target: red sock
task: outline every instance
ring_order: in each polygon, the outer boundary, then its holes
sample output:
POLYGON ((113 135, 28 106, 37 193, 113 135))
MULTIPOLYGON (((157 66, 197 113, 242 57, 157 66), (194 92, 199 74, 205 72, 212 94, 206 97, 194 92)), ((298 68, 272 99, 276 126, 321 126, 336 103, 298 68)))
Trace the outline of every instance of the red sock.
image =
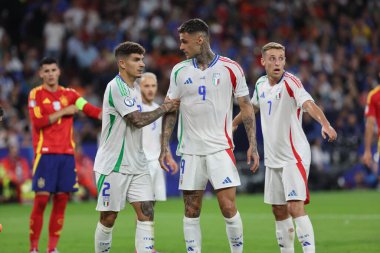
POLYGON ((38 249, 38 244, 43 224, 43 214, 47 204, 49 200, 49 195, 41 194, 36 194, 34 199, 34 203, 32 212, 30 218, 30 244, 31 250, 34 249, 38 249))
POLYGON ((48 248, 49 252, 55 249, 59 240, 64 221, 64 215, 66 206, 69 199, 69 194, 67 193, 58 193, 53 196, 53 206, 50 218, 49 231, 49 237, 48 248))

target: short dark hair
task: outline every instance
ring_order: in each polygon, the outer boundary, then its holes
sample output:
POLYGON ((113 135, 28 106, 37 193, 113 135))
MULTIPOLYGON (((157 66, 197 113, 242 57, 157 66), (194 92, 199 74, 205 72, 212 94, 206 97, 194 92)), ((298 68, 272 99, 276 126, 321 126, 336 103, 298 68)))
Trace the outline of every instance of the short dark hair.
POLYGON ((209 28, 207 24, 202 20, 198 18, 194 18, 196 19, 192 19, 188 20, 181 25, 178 29, 178 32, 181 33, 187 33, 192 34, 198 32, 202 32, 206 33, 207 37, 209 34, 209 28))
POLYGON ((58 66, 58 62, 57 59, 56 59, 52 57, 45 57, 40 61, 39 66, 40 67, 41 67, 46 64, 57 64, 58 66))
POLYGON ((114 52, 115 56, 116 57, 123 56, 127 56, 134 53, 139 54, 143 54, 145 53, 145 49, 139 44, 134 42, 127 41, 122 43, 121 43, 116 47, 114 52))

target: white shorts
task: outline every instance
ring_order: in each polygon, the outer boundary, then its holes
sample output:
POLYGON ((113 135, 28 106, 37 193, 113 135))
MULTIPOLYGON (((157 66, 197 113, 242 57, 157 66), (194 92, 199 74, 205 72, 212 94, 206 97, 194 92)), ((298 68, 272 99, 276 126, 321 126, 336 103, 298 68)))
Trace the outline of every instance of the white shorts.
POLYGON ((96 209, 98 211, 113 211, 118 212, 125 208, 125 202, 128 201, 129 203, 145 201, 152 201, 154 200, 152 187, 150 175, 149 173, 143 174, 125 174, 116 172, 112 172, 108 175, 103 175, 95 171, 96 183, 98 187, 98 197, 96 209))
POLYGON ((305 165, 301 163, 297 163, 286 166, 282 168, 272 168, 266 167, 265 179, 264 202, 268 204, 277 205, 283 205, 292 200, 300 200, 305 201, 306 205, 309 201, 309 193, 307 185, 307 177, 308 179, 310 165, 305 165))
POLYGON ((153 185, 154 199, 157 201, 164 201, 167 199, 166 192, 166 188, 165 173, 163 169, 162 169, 158 160, 154 160, 156 161, 150 161, 147 166, 149 169, 150 174, 153 185))
POLYGON ((182 155, 180 165, 180 171, 179 190, 205 190, 208 180, 215 189, 217 189, 240 186, 240 180, 236 165, 235 159, 232 150, 224 150, 208 155, 188 155, 186 154, 182 155))

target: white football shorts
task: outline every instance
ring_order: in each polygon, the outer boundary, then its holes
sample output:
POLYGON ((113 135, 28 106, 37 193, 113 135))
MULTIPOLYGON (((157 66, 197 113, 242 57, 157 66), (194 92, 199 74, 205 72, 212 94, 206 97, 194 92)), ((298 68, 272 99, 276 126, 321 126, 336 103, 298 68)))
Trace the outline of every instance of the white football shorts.
POLYGON ((228 149, 207 155, 191 155, 183 154, 181 158, 180 167, 180 171, 179 190, 205 190, 208 180, 215 189, 219 189, 231 187, 235 187, 240 185, 240 179, 236 165, 235 159, 232 150, 228 149))
POLYGON ((151 177, 153 185, 153 187, 154 197, 155 201, 166 201, 167 198, 166 193, 166 188, 165 171, 162 169, 158 160, 153 160, 155 161, 150 161, 147 166, 149 170, 151 177))
POLYGON ((96 209, 98 211, 113 211, 118 212, 124 208, 127 200, 129 203, 147 201, 154 201, 151 178, 149 173, 139 174, 127 174, 115 172, 112 172, 108 175, 103 175, 97 172, 95 172, 97 187, 98 185, 98 197, 96 209))
POLYGON ((275 205, 283 205, 292 200, 300 200, 305 201, 306 205, 309 201, 309 193, 307 183, 309 172, 310 164, 307 165, 300 163, 288 165, 282 168, 272 168, 266 167, 265 178, 264 201, 265 203, 275 205))

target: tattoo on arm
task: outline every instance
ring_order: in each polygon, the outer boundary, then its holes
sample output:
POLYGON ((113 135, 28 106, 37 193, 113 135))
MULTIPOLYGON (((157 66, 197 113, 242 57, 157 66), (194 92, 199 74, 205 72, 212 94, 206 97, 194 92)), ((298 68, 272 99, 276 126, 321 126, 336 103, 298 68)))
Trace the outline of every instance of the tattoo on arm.
POLYGON ((165 114, 165 111, 160 107, 153 111, 147 112, 143 112, 135 111, 131 113, 128 114, 124 117, 126 121, 138 128, 141 128, 153 122, 160 117, 165 114))
POLYGON ((239 97, 238 100, 241 111, 242 120, 248 137, 250 146, 253 148, 253 152, 257 152, 256 133, 256 126, 254 110, 250 102, 249 97, 250 96, 246 96, 242 97, 239 97))
POLYGON ((176 123, 177 116, 177 112, 170 112, 172 113, 167 113, 163 118, 162 126, 161 147, 162 150, 167 150, 167 149, 169 146, 169 141, 176 123))
POLYGON ((183 191, 184 202, 185 206, 185 216, 191 218, 196 218, 200 216, 201 209, 202 203, 203 191, 202 191, 196 190, 198 191, 183 191))

